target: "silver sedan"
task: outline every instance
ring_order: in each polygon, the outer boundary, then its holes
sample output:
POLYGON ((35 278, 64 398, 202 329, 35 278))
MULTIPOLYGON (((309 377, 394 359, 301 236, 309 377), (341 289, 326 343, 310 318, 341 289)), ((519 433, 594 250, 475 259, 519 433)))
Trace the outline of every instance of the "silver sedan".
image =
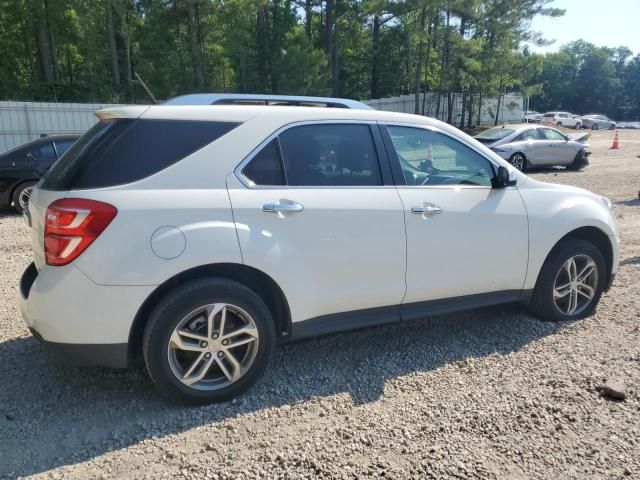
POLYGON ((616 122, 603 115, 592 114, 590 115, 581 116, 582 126, 584 128, 595 130, 602 129, 607 129, 611 130, 616 128, 616 122))
POLYGON ((588 164, 588 157, 591 153, 586 141, 590 133, 579 133, 567 135, 554 128, 535 125, 525 125, 515 124, 495 127, 480 133, 475 138, 488 147, 521 171, 531 167, 556 166, 564 166, 570 169, 580 169, 588 164))

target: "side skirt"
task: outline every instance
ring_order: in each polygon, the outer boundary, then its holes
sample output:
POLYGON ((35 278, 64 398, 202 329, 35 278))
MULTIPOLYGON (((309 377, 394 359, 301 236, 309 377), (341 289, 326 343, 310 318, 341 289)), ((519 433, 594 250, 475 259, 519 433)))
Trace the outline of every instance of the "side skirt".
POLYGON ((292 341, 335 333, 354 330, 378 325, 421 318, 432 315, 437 315, 514 302, 529 302, 532 292, 528 290, 510 290, 506 291, 495 292, 420 302, 352 311, 321 316, 298 322, 292 324, 292 341))

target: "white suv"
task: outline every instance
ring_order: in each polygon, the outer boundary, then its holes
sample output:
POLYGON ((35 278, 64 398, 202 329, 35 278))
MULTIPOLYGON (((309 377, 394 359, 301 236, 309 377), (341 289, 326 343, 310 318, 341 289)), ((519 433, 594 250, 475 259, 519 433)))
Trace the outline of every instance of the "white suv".
POLYGON ((426 117, 369 110, 326 108, 249 106, 139 106, 97 112, 101 120, 62 157, 34 189, 26 216, 32 227, 34 262, 24 273, 20 283, 22 313, 31 331, 53 349, 81 364, 125 367, 140 355, 158 388, 173 399, 196 404, 225 400, 249 388, 264 371, 276 343, 430 315, 516 301, 526 303, 543 320, 571 320, 591 315, 603 291, 609 288, 617 268, 618 236, 609 200, 577 188, 541 183, 519 172, 487 148, 455 128, 426 117))
POLYGON ((548 112, 541 116, 541 123, 546 124, 557 126, 562 126, 570 128, 580 129, 582 126, 582 121, 580 117, 572 114, 568 112, 548 112))

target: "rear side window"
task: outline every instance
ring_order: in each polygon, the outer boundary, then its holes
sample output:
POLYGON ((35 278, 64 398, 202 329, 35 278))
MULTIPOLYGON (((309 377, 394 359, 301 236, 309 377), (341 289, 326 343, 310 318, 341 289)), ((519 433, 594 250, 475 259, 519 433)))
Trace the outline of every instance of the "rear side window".
POLYGON ((322 186, 374 186, 383 185, 379 164, 369 124, 319 124, 293 127, 283 132, 259 152, 243 170, 243 175, 257 185, 322 186))
POLYGON ((48 162, 52 162, 56 160, 56 156, 55 152, 51 143, 44 143, 46 144, 40 145, 33 149, 29 152, 36 160, 41 161, 48 162))
POLYGON ((227 133, 238 125, 237 123, 200 121, 128 119, 114 119, 99 122, 69 148, 65 155, 56 163, 44 178, 40 188, 51 190, 63 190, 101 188, 133 182, 150 176, 177 162, 227 133))

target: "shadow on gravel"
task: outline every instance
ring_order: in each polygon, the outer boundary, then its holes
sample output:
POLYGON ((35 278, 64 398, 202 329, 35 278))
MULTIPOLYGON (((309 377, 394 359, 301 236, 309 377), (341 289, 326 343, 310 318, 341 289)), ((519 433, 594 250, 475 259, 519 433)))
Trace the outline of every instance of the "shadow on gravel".
POLYGON ((19 215, 16 211, 16 210, 11 207, 0 207, 0 219, 7 217, 18 217, 19 215))
POLYGON ((629 265, 636 265, 640 264, 640 256, 635 256, 637 257, 632 257, 621 260, 620 260, 619 264, 620 266, 629 265))
POLYGON ((640 199, 629 199, 631 200, 627 200, 617 201, 613 203, 617 205, 630 206, 640 206, 640 199))
POLYGON ((111 451, 122 449, 150 438, 179 433, 205 424, 214 425, 226 419, 261 410, 341 393, 349 393, 356 405, 375 401, 384 395, 385 381, 416 372, 429 372, 447 364, 495 354, 506 355, 563 327, 558 324, 539 322, 514 305, 490 308, 367 329, 284 346, 277 349, 267 374, 249 393, 233 402, 197 408, 170 405, 160 399, 144 370, 121 372, 98 369, 72 369, 53 362, 35 339, 26 337, 0 343, 0 477, 37 474, 63 465, 79 463, 111 451))

